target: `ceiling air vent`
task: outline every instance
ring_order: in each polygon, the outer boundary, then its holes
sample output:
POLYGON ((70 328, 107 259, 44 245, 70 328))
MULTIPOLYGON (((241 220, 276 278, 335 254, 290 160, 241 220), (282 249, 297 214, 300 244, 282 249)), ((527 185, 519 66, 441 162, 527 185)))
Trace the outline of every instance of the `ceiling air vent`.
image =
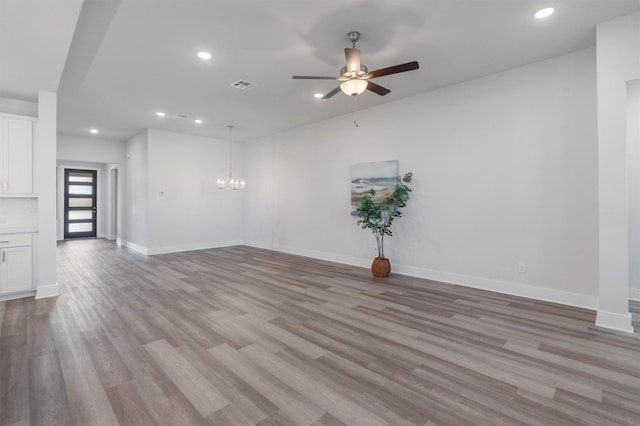
POLYGON ((230 85, 232 86, 239 89, 246 90, 250 89, 256 86, 255 84, 244 80, 239 80, 235 82, 230 85))

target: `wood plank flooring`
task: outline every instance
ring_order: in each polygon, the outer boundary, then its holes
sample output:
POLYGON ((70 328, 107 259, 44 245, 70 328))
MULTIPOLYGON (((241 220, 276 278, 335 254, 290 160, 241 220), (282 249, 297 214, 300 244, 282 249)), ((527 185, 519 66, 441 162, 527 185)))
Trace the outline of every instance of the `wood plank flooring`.
MULTIPOLYGON (((376 280, 364 269, 242 246, 146 257, 104 240, 76 240, 58 244, 60 296, 56 299, 0 301, 0 425, 392 425, 640 425, 640 335, 614 332, 593 326, 595 312, 402 276, 376 280)), ((640 313, 640 303, 633 303, 632 312, 640 313)))

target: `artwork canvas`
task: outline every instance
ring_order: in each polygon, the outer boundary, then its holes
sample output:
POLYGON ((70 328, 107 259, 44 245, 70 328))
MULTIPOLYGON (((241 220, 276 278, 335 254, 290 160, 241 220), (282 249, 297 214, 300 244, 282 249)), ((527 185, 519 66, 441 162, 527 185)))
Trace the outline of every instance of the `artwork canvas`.
POLYGON ((357 216, 356 210, 362 200, 364 192, 373 189, 377 192, 373 200, 375 202, 380 202, 387 196, 392 193, 398 181, 399 171, 399 160, 391 160, 379 162, 356 164, 351 166, 351 194, 352 216, 357 216))

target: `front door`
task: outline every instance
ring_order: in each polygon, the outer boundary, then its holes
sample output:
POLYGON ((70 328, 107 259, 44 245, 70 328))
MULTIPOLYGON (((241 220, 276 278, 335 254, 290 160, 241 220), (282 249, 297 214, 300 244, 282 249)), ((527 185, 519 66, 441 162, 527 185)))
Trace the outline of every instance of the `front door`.
POLYGON ((83 238, 96 237, 96 219, 97 215, 96 202, 96 180, 97 172, 94 170, 65 169, 64 178, 65 191, 64 206, 64 239, 77 238, 83 238))

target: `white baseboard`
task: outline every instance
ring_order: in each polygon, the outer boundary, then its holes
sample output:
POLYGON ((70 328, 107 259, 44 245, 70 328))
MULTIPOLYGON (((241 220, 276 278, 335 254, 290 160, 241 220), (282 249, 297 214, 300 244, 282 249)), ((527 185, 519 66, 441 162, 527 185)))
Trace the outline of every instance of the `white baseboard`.
POLYGON ((132 250, 145 255, 148 255, 148 251, 147 247, 142 246, 128 241, 122 241, 122 245, 132 250))
POLYGON ((108 240, 116 240, 116 236, 114 235, 107 235, 106 238, 108 240))
POLYGON ((632 320, 630 313, 625 314, 621 314, 599 310, 598 309, 595 324, 598 326, 620 331, 631 333, 633 333, 632 320))
POLYGON ((5 301, 34 296, 36 292, 32 290, 30 291, 22 292, 9 294, 5 295, 0 295, 0 301, 5 301))
POLYGON ((629 290, 629 299, 632 300, 636 301, 640 301, 640 288, 634 288, 630 287, 629 290))
POLYGON ((123 244, 123 240, 122 242, 121 238, 116 238, 116 245, 118 246, 122 246, 123 244))
POLYGON ((507 281, 497 280, 441 271, 398 265, 395 269, 396 273, 453 284, 516 296, 523 297, 593 310, 597 310, 598 300, 597 296, 558 290, 546 287, 541 287, 507 281))
MULTIPOLYGON (((579 293, 569 292, 517 283, 490 279, 402 265, 392 263, 392 269, 393 273, 431 280, 505 294, 589 309, 596 310, 598 305, 598 297, 579 293)), ((362 267, 370 267, 372 259, 366 259, 343 256, 317 251, 286 246, 274 247, 255 241, 245 241, 245 245, 253 247, 266 249, 304 256, 362 267)))
POLYGON ((370 267, 372 259, 367 260, 359 258, 338 255, 330 253, 287 246, 281 246, 277 247, 269 246, 257 241, 245 241, 242 245, 258 248, 277 251, 297 255, 335 262, 350 265, 362 267, 370 267))
POLYGON ((197 243, 183 244, 170 246, 147 248, 147 254, 152 255, 171 253, 208 249, 233 246, 243 245, 243 241, 239 240, 232 240, 230 241, 223 241, 211 242, 197 243))
MULTIPOLYGON (((230 241, 207 242, 203 243, 194 243, 160 247, 151 247, 153 248, 146 247, 127 241, 122 241, 122 245, 142 254, 147 255, 154 255, 172 253, 207 249, 243 245, 243 241, 239 240, 232 240, 230 241)), ((116 243, 118 243, 117 239, 116 243)))
POLYGON ((39 299, 51 297, 59 296, 59 287, 57 282, 52 285, 41 286, 39 285, 36 290, 35 299, 39 299))

